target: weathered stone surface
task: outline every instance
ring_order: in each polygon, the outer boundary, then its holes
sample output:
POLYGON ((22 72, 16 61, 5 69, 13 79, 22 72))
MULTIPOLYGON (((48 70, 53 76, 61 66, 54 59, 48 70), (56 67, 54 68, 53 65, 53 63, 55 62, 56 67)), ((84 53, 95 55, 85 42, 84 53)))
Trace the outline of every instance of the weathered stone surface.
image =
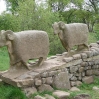
POLYGON ((87 76, 85 77, 81 80, 85 83, 89 84, 94 82, 94 80, 93 76, 87 76))
POLYGON ((53 76, 57 74, 57 71, 50 71, 48 74, 48 76, 53 76))
POLYGON ((62 54, 56 54, 56 56, 62 56, 62 54))
POLYGON ((73 99, 91 99, 90 95, 83 93, 85 94, 80 94, 74 97, 73 99))
POLYGON ((99 65, 94 65, 93 64, 92 69, 98 69, 99 67, 99 65))
POLYGON ((61 70, 57 70, 57 74, 61 73, 62 71, 61 70))
POLYGON ((78 67, 76 66, 71 66, 70 69, 70 73, 73 73, 77 71, 78 69, 78 67))
POLYGON ((42 83, 41 79, 37 78, 35 80, 35 84, 36 86, 40 86, 42 83))
POLYGON ((99 87, 95 86, 94 85, 93 90, 98 91, 99 91, 99 87))
POLYGON ((99 46, 97 43, 92 43, 88 46, 93 47, 94 47, 98 48, 99 46))
POLYGON ((80 75, 81 77, 81 73, 75 73, 75 76, 79 77, 80 75))
POLYGON ((82 59, 86 59, 87 58, 87 54, 85 53, 81 53, 81 57, 82 59))
POLYGON ((67 52, 63 52, 62 55, 65 56, 67 55, 67 52))
POLYGON ((82 80, 82 76, 78 76, 77 79, 78 80, 82 81, 80 80, 82 80))
POLYGON ((50 85, 54 82, 53 81, 52 77, 47 77, 46 79, 46 83, 50 85))
POLYGON ((89 62, 88 63, 89 66, 94 65, 94 61, 91 61, 89 62))
POLYGON ((27 97, 29 97, 33 94, 37 92, 37 89, 34 87, 27 87, 29 88, 24 88, 23 90, 27 97))
POLYGON ((70 83, 72 87, 75 86, 76 86, 76 82, 75 81, 71 81, 70 83))
POLYGON ((66 89, 70 89, 70 85, 68 73, 66 72, 62 72, 60 73, 56 76, 54 77, 53 84, 56 88, 66 89))
POLYGON ((93 72, 94 75, 98 76, 99 74, 99 69, 94 69, 93 72))
POLYGON ((92 49, 93 55, 94 56, 99 55, 99 52, 94 49, 92 49))
POLYGON ((99 59, 99 55, 96 56, 95 56, 85 59, 83 59, 84 62, 93 61, 94 61, 98 59, 99 59))
POLYGON ((38 95, 33 98, 35 99, 46 99, 46 98, 39 95, 38 95))
POLYGON ((58 90, 54 92, 53 91, 53 95, 57 96, 58 98, 59 99, 68 99, 68 98, 70 95, 70 93, 64 91, 60 91, 58 90))
POLYGON ((82 63, 82 59, 78 59, 80 60, 73 60, 72 62, 66 63, 66 65, 64 66, 68 67, 78 65, 82 63))
POLYGON ((73 76, 73 78, 72 76, 70 80, 75 81, 77 80, 77 77, 73 76))
POLYGON ((45 98, 48 99, 55 99, 53 96, 46 94, 45 93, 45 98))
POLYGON ((80 73, 84 71, 84 67, 80 67, 78 70, 79 74, 80 73))
POLYGON ((83 62, 82 61, 81 66, 85 67, 89 65, 88 64, 87 62, 83 62))
POLYGON ((76 81, 76 85, 79 86, 83 83, 80 81, 76 81))
POLYGON ((46 91, 53 91, 54 90, 51 86, 46 84, 42 84, 39 88, 38 86, 38 90, 41 92, 46 91))
POLYGON ((63 61, 68 63, 69 61, 70 63, 73 59, 73 57, 66 57, 68 58, 64 58, 63 61))
POLYGON ((73 87, 69 90, 72 91, 79 91, 81 90, 76 87, 73 87))
POLYGON ((93 70, 87 70, 86 72, 86 76, 91 76, 93 74, 93 70))
POLYGON ((81 55, 80 54, 76 54, 72 56, 74 57, 73 58, 74 60, 81 59, 81 55))
POLYGON ((46 78, 42 78, 42 83, 45 84, 46 82, 46 78))
POLYGON ((48 72, 45 72, 41 74, 41 77, 48 77, 48 72))
POLYGON ((69 78, 70 80, 73 76, 74 75, 69 73, 69 78))
POLYGON ((8 82, 10 83, 14 86, 20 87, 29 87, 34 85, 34 80, 32 79, 27 79, 25 80, 20 80, 10 82, 12 81, 8 82), (16 85, 14 85, 14 84, 15 84, 16 85))
POLYGON ((93 52, 91 51, 85 51, 85 53, 86 53, 88 58, 92 57, 93 56, 93 52))
POLYGON ((85 76, 85 72, 83 72, 80 74, 84 77, 85 76))
POLYGON ((96 66, 97 65, 99 64, 99 60, 97 59, 94 61, 96 66))

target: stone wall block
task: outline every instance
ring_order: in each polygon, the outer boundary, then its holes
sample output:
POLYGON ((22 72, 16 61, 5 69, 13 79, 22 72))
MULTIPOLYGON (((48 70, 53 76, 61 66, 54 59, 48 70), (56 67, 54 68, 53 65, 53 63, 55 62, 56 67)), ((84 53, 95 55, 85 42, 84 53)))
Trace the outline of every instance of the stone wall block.
POLYGON ((80 81, 76 81, 76 85, 79 86, 83 83, 80 81))
POLYGON ((46 79, 46 83, 50 85, 53 83, 53 78, 51 77, 47 77, 46 79))
POLYGON ((93 52, 91 51, 85 51, 85 53, 86 53, 88 58, 92 57, 93 56, 93 52))
POLYGON ((86 76, 90 76, 93 75, 93 70, 87 70, 86 72, 86 76))
POLYGON ((74 60, 81 59, 81 55, 80 54, 76 54, 72 56, 74 57, 73 58, 74 60))
POLYGON ((78 70, 79 74, 80 73, 84 71, 84 67, 80 67, 78 70))
POLYGON ((42 92, 45 91, 53 91, 54 90, 51 86, 46 84, 42 84, 39 88, 38 86, 38 91, 42 92))
POLYGON ((89 65, 88 64, 87 62, 83 62, 82 61, 81 66, 85 67, 89 65))
POLYGON ((77 71, 78 69, 78 67, 76 66, 71 66, 70 69, 70 73, 73 73, 77 71))
POLYGON ((63 61, 67 63, 72 61, 73 59, 73 57, 66 57, 68 58, 64 58, 63 61))
POLYGON ((83 78, 85 76, 85 72, 82 72, 81 75, 83 78))
POLYGON ((53 76, 57 74, 57 71, 50 71, 48 74, 48 76, 53 76))
POLYGON ((46 82, 46 78, 42 78, 42 83, 45 84, 46 82))
POLYGON ((78 78, 74 76, 69 80, 74 81, 78 80, 76 79, 78 78))
POLYGON ((45 72, 41 74, 41 77, 48 77, 48 72, 45 72))
POLYGON ((76 86, 76 81, 72 81, 70 82, 71 86, 71 87, 76 86))
POLYGON ((42 80, 38 78, 35 79, 35 84, 36 86, 40 86, 42 84, 42 80))
POLYGON ((60 73, 53 78, 53 86, 55 86, 57 88, 66 89, 70 89, 70 84, 69 77, 67 72, 62 72, 60 73))
POLYGON ((87 54, 85 53, 81 53, 81 57, 82 59, 86 59, 87 58, 87 54))
POLYGON ((85 77, 81 80, 85 83, 89 84, 94 82, 94 80, 93 76, 87 76, 85 77))

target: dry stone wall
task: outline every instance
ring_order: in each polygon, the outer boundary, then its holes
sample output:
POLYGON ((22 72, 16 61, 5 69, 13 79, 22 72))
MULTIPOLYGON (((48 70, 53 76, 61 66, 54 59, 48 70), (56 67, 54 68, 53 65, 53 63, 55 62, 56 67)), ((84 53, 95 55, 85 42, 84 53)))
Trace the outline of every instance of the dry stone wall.
MULTIPOLYGON (((61 68, 49 71, 44 72, 40 74, 40 78, 37 79, 39 80, 35 80, 35 87, 36 87, 38 91, 47 90, 46 88, 48 88, 48 90, 52 91, 53 89, 53 87, 60 89, 70 89, 72 87, 81 85, 82 83, 83 82, 88 84, 93 83, 94 79, 94 76, 99 76, 99 47, 98 43, 92 43, 90 46, 90 51, 85 51, 82 53, 73 55, 72 57, 65 57, 62 59, 65 63, 63 67, 62 65, 61 68)), ((64 54, 59 54, 51 58, 53 58, 54 59, 59 56, 65 55, 67 53, 62 53, 64 54)))
POLYGON ((20 87, 27 93, 28 91, 26 89, 30 90, 31 89, 33 93, 34 88, 36 92, 37 91, 45 91, 47 90, 52 91, 55 89, 53 88, 64 89, 70 89, 71 87, 78 86, 82 84, 82 82, 90 84, 91 83, 94 81, 94 76, 99 76, 99 42, 95 43, 90 44, 90 49, 89 51, 85 51, 82 53, 73 55, 72 57, 66 57, 66 52, 65 52, 62 54, 58 54, 47 59, 47 61, 42 66, 38 67, 34 67, 33 70, 29 71, 20 72, 22 71, 20 70, 13 72, 12 71, 3 73, 0 75, 2 80, 5 82, 15 86, 20 87), (18 73, 18 76, 14 75, 18 73))

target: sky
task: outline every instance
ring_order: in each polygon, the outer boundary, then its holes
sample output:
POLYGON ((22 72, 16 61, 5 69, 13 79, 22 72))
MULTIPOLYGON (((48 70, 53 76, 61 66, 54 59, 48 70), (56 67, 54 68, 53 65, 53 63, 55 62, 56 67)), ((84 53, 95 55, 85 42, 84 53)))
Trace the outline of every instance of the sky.
POLYGON ((6 10, 6 5, 4 1, 5 0, 0 0, 0 14, 4 11, 6 10))

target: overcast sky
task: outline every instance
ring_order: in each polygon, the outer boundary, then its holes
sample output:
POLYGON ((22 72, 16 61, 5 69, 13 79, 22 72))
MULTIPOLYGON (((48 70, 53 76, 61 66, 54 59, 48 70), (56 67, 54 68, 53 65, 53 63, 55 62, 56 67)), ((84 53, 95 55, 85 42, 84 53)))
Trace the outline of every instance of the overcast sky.
POLYGON ((0 14, 4 11, 6 10, 6 5, 4 1, 5 0, 0 0, 0 14))

